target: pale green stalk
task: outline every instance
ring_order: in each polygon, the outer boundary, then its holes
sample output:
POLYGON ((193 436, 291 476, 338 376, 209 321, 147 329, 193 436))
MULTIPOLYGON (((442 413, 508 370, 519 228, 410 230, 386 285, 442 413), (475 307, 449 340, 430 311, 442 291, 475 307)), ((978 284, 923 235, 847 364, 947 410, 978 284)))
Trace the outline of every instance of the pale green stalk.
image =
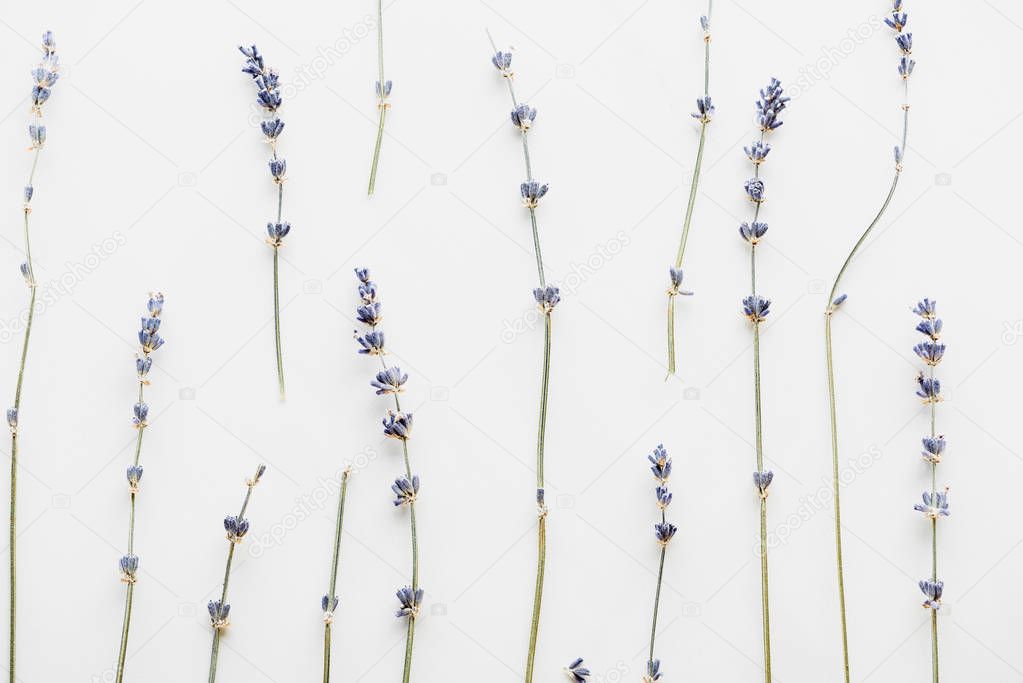
MULTIPOLYGON (((711 120, 709 112, 700 119, 700 135, 683 223, 682 233, 674 264, 675 269, 682 269, 684 256, 691 224, 700 177, 704 152, 707 127, 711 120)), ((675 310, 675 298, 679 293, 673 284, 668 291, 668 318, 667 322, 668 344, 668 377, 676 373, 675 310)), ((704 35, 704 97, 709 97, 709 70, 711 37, 709 27, 712 11, 713 0, 708 0, 707 18, 708 28, 704 35)))
POLYGON ((368 195, 372 196, 374 192, 387 110, 391 107, 387 100, 386 83, 384 72, 383 27, 382 13, 383 14, 382 0, 377 0, 377 47, 378 69, 378 100, 379 120, 371 166, 368 188, 368 195))
MULTIPOLYGON (((890 186, 879 211, 860 236, 847 256, 836 277, 829 294, 825 311, 825 340, 827 385, 828 391, 832 457, 834 524, 836 551, 837 573, 843 659, 843 674, 845 683, 850 683, 850 669, 842 541, 839 456, 836 391, 832 327, 832 317, 837 308, 835 301, 839 294, 839 287, 844 274, 872 231, 878 224, 889 207, 898 184, 902 169, 902 162, 897 162, 890 186)), ((908 133, 908 79, 904 79, 903 126, 901 140, 903 158, 908 151, 906 145, 908 133)))
MULTIPOLYGON (((284 400, 286 396, 282 352, 279 289, 279 250, 282 245, 275 242, 270 242, 273 249, 273 296, 276 364, 280 399, 284 400)), ((283 185, 283 179, 277 183, 278 188, 277 209, 277 223, 282 223, 283 185)), ((272 144, 273 159, 277 160, 276 140, 272 144)))
MULTIPOLYGON (((545 453, 545 438, 549 393, 552 329, 552 307, 545 306, 543 310, 545 335, 536 450, 536 500, 538 508, 537 559, 533 604, 524 683, 532 683, 533 679, 543 594, 546 558, 546 522, 548 511, 545 502, 544 457, 545 453)), ((540 289, 546 287, 546 282, 535 206, 527 203, 530 219, 540 289)), ((521 138, 527 181, 533 181, 531 158, 529 151, 527 129, 521 129, 521 138)), ((507 84, 513 108, 517 108, 519 104, 514 90, 513 73, 509 70, 501 70, 507 84)), ((497 48, 488 30, 487 35, 495 54, 497 48)))
MULTIPOLYGON (((9 682, 15 683, 16 641, 17 565, 16 560, 17 518, 18 431, 16 424, 11 427, 11 450, 9 532, 9 682)), ((30 220, 31 208, 27 200, 23 209, 23 229, 30 296, 29 305, 19 364, 13 408, 20 418, 21 397, 30 338, 34 318, 37 289, 31 252, 30 233, 30 220)), ((40 152, 42 146, 35 146, 27 187, 32 186, 40 152)), ((36 109, 36 115, 42 120, 41 110, 36 109)))
MULTIPOLYGON (((326 598, 332 603, 336 596, 336 588, 339 566, 342 531, 348 482, 351 472, 351 467, 345 467, 342 474, 339 500, 336 521, 330 578, 326 598)), ((329 608, 324 617, 324 649, 323 672, 323 683, 329 683, 330 679, 332 633, 333 615, 333 604, 327 604, 329 608)))
MULTIPOLYGON (((932 656, 932 677, 933 683, 939 683, 939 666, 937 610, 930 608, 931 616, 932 656)), ((931 520, 932 541, 931 545, 932 555, 932 573, 931 580, 936 583, 938 579, 937 554, 937 516, 931 520)), ((936 438, 936 401, 931 400, 930 405, 930 434, 932 439, 936 438)), ((936 476, 936 462, 931 461, 931 484, 932 504, 935 499, 937 491, 936 476)), ((934 376, 934 367, 930 366, 930 378, 933 384, 934 376)))
MULTIPOLYGON (((228 624, 213 625, 214 632, 212 641, 208 683, 214 683, 216 679, 219 650, 222 632, 228 624)), ((229 545, 220 598, 221 604, 227 604, 228 586, 236 547, 238 543, 228 537, 229 545)), ((260 465, 253 477, 246 481, 246 493, 237 519, 242 520, 249 504, 254 487, 258 484, 265 470, 265 466, 260 465)))

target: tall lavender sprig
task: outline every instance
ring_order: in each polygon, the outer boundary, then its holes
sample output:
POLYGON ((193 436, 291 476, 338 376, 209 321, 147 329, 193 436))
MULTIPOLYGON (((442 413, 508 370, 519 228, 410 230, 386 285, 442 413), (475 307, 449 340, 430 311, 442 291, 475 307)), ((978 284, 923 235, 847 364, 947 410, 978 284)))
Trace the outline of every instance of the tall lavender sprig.
POLYGON ((408 443, 411 437, 413 414, 402 410, 399 397, 409 376, 397 366, 389 366, 386 361, 384 334, 378 327, 381 320, 381 305, 377 298, 377 286, 370 278, 369 269, 357 268, 355 274, 359 281, 360 305, 356 309, 357 318, 367 328, 363 335, 356 334, 360 354, 379 357, 381 369, 370 383, 378 395, 391 395, 395 406, 382 421, 385 435, 401 442, 405 473, 397 478, 391 488, 395 495, 394 506, 409 508, 412 564, 412 584, 396 591, 400 606, 396 614, 397 618, 407 618, 407 633, 402 682, 406 683, 410 680, 415 629, 424 593, 419 584, 419 551, 416 516, 416 506, 421 480, 412 472, 408 443))
POLYGON ((121 579, 126 585, 125 605, 116 673, 116 683, 123 682, 134 594, 139 560, 134 548, 136 513, 136 501, 143 472, 143 467, 140 460, 143 434, 148 425, 149 406, 144 400, 144 388, 149 385, 149 375, 153 361, 151 354, 166 342, 159 332, 161 325, 161 315, 164 303, 164 296, 158 292, 151 292, 147 302, 147 315, 143 316, 138 334, 139 348, 135 363, 138 385, 137 401, 133 407, 133 425, 137 432, 135 450, 132 463, 127 469, 126 475, 128 484, 130 507, 127 553, 120 558, 121 579))
POLYGON ((644 683, 654 683, 659 680, 663 674, 660 668, 660 660, 654 657, 656 631, 667 546, 677 531, 677 527, 667 521, 666 511, 673 497, 668 487, 668 482, 671 474, 672 462, 663 446, 659 444, 647 458, 651 464, 650 469, 657 483, 654 493, 657 507, 660 514, 660 521, 654 524, 654 532, 660 551, 659 567, 658 571, 651 627, 649 650, 644 683))
POLYGON ((926 373, 920 372, 917 378, 917 394, 929 408, 930 432, 922 440, 924 460, 930 467, 930 489, 922 494, 922 503, 915 504, 914 509, 924 514, 929 519, 931 528, 931 577, 919 581, 919 586, 926 598, 923 607, 930 609, 932 644, 932 678, 934 683, 939 682, 939 661, 937 623, 937 613, 941 606, 943 583, 938 577, 937 548, 937 528, 938 520, 949 515, 948 487, 938 490, 936 471, 946 449, 945 437, 936 432, 936 406, 942 399, 940 382, 935 376, 935 368, 942 360, 946 346, 941 341, 943 323, 936 315, 936 302, 925 298, 912 311, 922 318, 915 329, 925 336, 926 340, 914 346, 914 351, 926 365, 926 373))
POLYGON ((262 55, 254 44, 249 47, 239 46, 239 50, 247 58, 242 71, 250 75, 257 90, 256 103, 264 114, 261 129, 271 150, 271 158, 268 164, 270 176, 277 189, 276 221, 267 223, 267 244, 273 249, 273 291, 276 364, 280 398, 285 399, 285 385, 282 355, 279 286, 279 251, 291 229, 290 223, 282 221, 283 187, 286 180, 287 160, 278 156, 278 140, 285 126, 277 114, 282 103, 277 71, 267 66, 262 55))
POLYGON ((909 80, 915 68, 915 61, 911 58, 912 44, 912 33, 904 31, 907 23, 907 16, 903 9, 903 0, 894 0, 891 15, 884 21, 895 33, 895 39, 900 54, 897 70, 904 83, 901 144, 894 149, 894 170, 889 190, 879 210, 855 243, 838 272, 829 294, 825 312, 825 330, 826 364, 831 434, 834 520, 839 606, 840 612, 844 682, 849 683, 850 677, 849 654, 842 545, 838 433, 832 328, 833 314, 846 299, 846 294, 838 294, 842 277, 864 243, 887 210, 892 200, 901 175, 907 146, 909 103, 909 80))
POLYGON ((229 626, 231 606, 227 601, 229 582, 236 546, 241 543, 249 528, 249 521, 245 516, 253 490, 260 481, 266 470, 266 466, 260 464, 252 478, 246 480, 246 493, 239 513, 234 516, 226 516, 223 522, 229 546, 221 590, 220 599, 209 601, 208 607, 213 633, 208 683, 214 683, 216 678, 220 642, 223 631, 229 626))
POLYGON ((700 124, 700 134, 690 187, 689 195, 683 222, 681 239, 673 266, 669 268, 670 285, 667 291, 668 299, 668 320, 667 324, 668 346, 668 366, 669 378, 676 370, 675 313, 675 297, 679 295, 692 295, 692 292, 681 289, 683 277, 682 266, 693 214, 700 177, 706 137, 707 128, 712 119, 715 109, 709 94, 709 83, 710 45, 711 39, 710 28, 713 0, 708 0, 707 14, 699 19, 703 30, 704 50, 704 80, 703 96, 696 101, 697 111, 691 114, 700 124))
POLYGON ((342 532, 348 483, 352 469, 346 466, 342 472, 339 499, 335 527, 332 561, 328 590, 323 596, 321 602, 321 607, 323 611, 324 637, 323 683, 329 683, 330 679, 332 635, 332 627, 334 619, 334 613, 339 604, 336 589, 339 570, 340 552, 342 532))
POLYGON ((16 679, 15 669, 16 659, 16 614, 17 580, 16 561, 17 517, 18 424, 24 376, 35 308, 37 289, 31 252, 30 229, 31 202, 34 195, 34 177, 40 153, 46 141, 46 127, 43 123, 43 106, 49 99, 59 76, 59 61, 52 32, 46 31, 42 37, 42 60, 31 72, 33 83, 30 96, 34 121, 28 127, 32 157, 31 169, 23 193, 23 225, 26 260, 21 266, 21 273, 30 291, 30 296, 21 352, 13 406, 6 411, 11 434, 10 505, 9 532, 9 681, 13 683, 16 679))
POLYGON ((769 683, 772 679, 770 631, 769 588, 767 544, 767 490, 773 478, 773 471, 764 469, 764 455, 762 427, 760 334, 761 326, 769 314, 770 301, 757 292, 756 248, 768 229, 767 223, 760 221, 761 208, 766 198, 766 187, 761 175, 761 168, 772 148, 766 141, 768 135, 784 123, 779 119, 789 100, 779 80, 772 78, 768 85, 761 89, 756 104, 756 114, 760 136, 744 149, 753 169, 753 175, 745 184, 745 195, 754 207, 751 222, 739 225, 739 232, 750 248, 750 270, 751 292, 742 302, 743 312, 752 325, 753 335, 753 373, 756 470, 753 474, 753 482, 760 501, 760 541, 759 550, 761 565, 762 603, 762 632, 765 682, 769 683))
POLYGON ((543 593, 546 551, 546 524, 548 509, 545 503, 544 454, 549 388, 553 310, 560 301, 559 288, 546 283, 536 212, 540 200, 548 192, 548 184, 534 180, 528 142, 528 133, 536 117, 536 109, 518 101, 514 87, 514 74, 511 69, 512 53, 499 51, 488 31, 487 35, 494 50, 491 61, 506 82, 512 102, 511 121, 520 134, 527 178, 520 186, 520 193, 530 218, 539 285, 532 293, 544 317, 545 336, 537 437, 536 460, 536 500, 538 519, 538 551, 532 615, 525 674, 525 683, 532 683, 543 593))
POLYGON ((387 111, 390 109, 389 97, 392 90, 392 81, 385 79, 384 66, 383 27, 383 0, 377 0, 377 46, 378 78, 375 84, 375 88, 377 99, 377 108, 379 113, 378 126, 371 166, 368 188, 368 195, 372 196, 375 190, 376 179, 387 111))

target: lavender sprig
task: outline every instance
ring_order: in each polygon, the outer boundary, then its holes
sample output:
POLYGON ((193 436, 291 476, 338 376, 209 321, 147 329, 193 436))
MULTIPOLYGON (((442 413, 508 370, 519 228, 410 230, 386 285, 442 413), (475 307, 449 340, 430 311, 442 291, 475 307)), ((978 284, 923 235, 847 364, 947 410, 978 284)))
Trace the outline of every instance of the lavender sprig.
POLYGON ((756 104, 756 115, 760 137, 744 150, 753 168, 753 177, 745 182, 745 195, 754 207, 751 222, 739 225, 739 234, 750 247, 750 270, 751 292, 742 302, 743 314, 752 323, 753 337, 753 374, 756 470, 753 474, 753 482, 760 501, 760 548, 762 599, 762 629, 765 683, 772 681, 770 629, 769 587, 767 544, 767 492, 774 472, 764 469, 764 455, 762 427, 760 329, 770 312, 770 301, 757 292, 756 248, 767 231, 767 224, 759 220, 762 206, 766 198, 766 187, 761 175, 761 168, 771 148, 766 141, 768 135, 784 123, 779 119, 789 100, 780 81, 772 77, 768 85, 761 89, 756 104))
POLYGON ((11 432, 11 445, 9 547, 9 677, 10 683, 15 683, 17 578, 16 563, 17 517, 18 421, 21 408, 21 396, 30 338, 34 316, 37 290, 31 251, 29 220, 31 212, 31 201, 34 195, 34 177, 40 153, 46 142, 46 127, 43 123, 43 107, 52 94, 52 89, 58 80, 60 64, 52 32, 46 31, 42 37, 42 57, 40 62, 31 72, 33 83, 30 98, 32 103, 31 111, 35 118, 28 128, 31 145, 29 149, 33 154, 31 168, 23 193, 23 220, 26 261, 20 267, 22 275, 30 291, 30 297, 17 378, 13 407, 7 409, 7 419, 11 432))
POLYGON ((384 68, 383 33, 383 11, 382 0, 377 0, 377 45, 378 79, 375 84, 375 90, 377 98, 377 107, 379 114, 378 126, 371 166, 368 188, 368 195, 372 196, 375 190, 376 179, 386 116, 387 112, 390 108, 389 96, 392 90, 392 81, 385 79, 384 68))
POLYGON ((534 179, 528 141, 528 133, 536 117, 536 110, 518 101, 514 86, 514 74, 511 68, 513 53, 498 50, 488 30, 487 35, 493 49, 491 62, 501 75, 507 85, 512 104, 511 121, 518 131, 521 139, 527 180, 519 185, 523 203, 529 212, 539 284, 533 291, 534 297, 544 317, 544 349, 538 421, 536 459, 536 501, 538 518, 537 549, 537 562, 530 632, 525 675, 525 683, 532 683, 543 593, 546 555, 546 524, 548 509, 545 503, 544 455, 549 389, 552 329, 552 313, 560 298, 559 288, 546 283, 536 212, 540 200, 548 192, 548 185, 534 179))
POLYGON ((668 488, 668 482, 671 472, 672 462, 663 446, 659 444, 647 458, 651 465, 650 469, 657 483, 655 490, 655 501, 660 514, 660 521, 654 525, 655 536, 660 550, 660 556, 651 626, 649 650, 644 683, 653 683, 661 679, 660 660, 654 657, 656 631, 667 546, 677 531, 675 525, 667 522, 666 511, 672 500, 672 494, 668 488))
POLYGON ((668 347, 668 378, 676 372, 675 311, 675 297, 679 295, 692 295, 692 292, 686 291, 680 289, 683 278, 682 266, 693 215, 701 171, 706 138, 707 128, 713 117, 715 109, 709 93, 710 35, 710 21, 712 13, 713 0, 708 0, 707 14, 699 19, 703 31, 704 51, 704 80, 703 96, 696 100, 697 111, 691 114, 700 124, 700 133, 687 204, 683 222, 681 238, 673 266, 669 268, 670 287, 667 291, 668 299, 668 319, 667 323, 668 347))
POLYGON ((359 283, 358 288, 360 303, 356 310, 356 318, 368 329, 363 335, 355 334, 360 354, 378 357, 382 368, 370 385, 377 389, 377 395, 392 395, 394 404, 394 411, 389 411, 383 422, 384 434, 402 444, 404 474, 396 479, 392 489, 396 496, 395 507, 408 507, 409 512, 412 562, 412 584, 397 590, 400 608, 395 615, 407 619, 407 631, 402 682, 408 683, 411 676, 413 646, 416 622, 419 616, 424 592, 419 583, 419 551, 416 516, 416 503, 419 490, 419 477, 412 472, 408 443, 411 437, 413 414, 402 410, 399 396, 408 377, 398 366, 389 366, 385 358, 384 333, 378 329, 381 318, 381 305, 377 298, 377 286, 370 278, 369 270, 365 268, 356 268, 355 273, 359 283))
POLYGON ((266 466, 260 464, 252 478, 246 480, 246 493, 239 513, 234 516, 229 516, 224 519, 224 526, 229 545, 220 598, 209 601, 208 607, 213 633, 208 683, 214 683, 216 678, 220 642, 223 631, 230 625, 231 605, 227 602, 229 581, 236 546, 241 543, 249 528, 249 523, 245 516, 254 487, 259 483, 266 470, 266 466))
POLYGON ((339 567, 341 540, 348 483, 351 473, 351 467, 346 466, 342 472, 340 491, 335 527, 332 561, 328 590, 322 597, 321 606, 323 612, 324 636, 323 683, 330 683, 332 633, 332 627, 334 620, 334 614, 339 604, 336 589, 339 567))
POLYGON ((283 186, 287 179, 287 160, 278 156, 278 140, 285 126, 278 114, 282 101, 277 71, 267 66, 256 45, 249 47, 239 46, 239 50, 246 58, 242 71, 250 76, 257 90, 256 102, 265 116, 260 127, 271 150, 271 158, 268 164, 270 176, 277 189, 276 221, 267 223, 267 243, 273 250, 273 290, 276 363, 280 399, 285 399, 285 384, 282 354, 279 285, 279 250, 284 244, 283 240, 290 232, 291 224, 282 220, 283 186))
POLYGON ((924 298, 912 311, 921 318, 915 329, 925 336, 926 340, 914 346, 914 352, 925 362, 926 372, 921 371, 916 380, 918 387, 917 394, 929 408, 930 434, 922 439, 923 458, 930 468, 930 489, 922 494, 922 503, 915 505, 914 509, 924 514, 931 526, 931 577, 919 581, 919 586, 926 598, 923 606, 930 610, 932 643, 932 679, 934 683, 939 682, 939 658, 937 624, 937 614, 940 609, 944 583, 938 577, 937 548, 937 525, 940 518, 949 516, 948 487, 938 490, 936 472, 946 448, 945 436, 937 434, 936 421, 936 406, 942 400, 940 382, 935 377, 935 368, 941 361, 946 347, 940 340, 943 327, 942 321, 936 317, 936 301, 924 298))
POLYGON ((140 459, 143 434, 148 425, 147 418, 149 410, 148 404, 144 401, 144 388, 149 385, 149 375, 153 361, 151 354, 163 346, 165 340, 160 334, 161 320, 164 298, 160 292, 151 292, 147 302, 147 315, 142 317, 138 334, 139 348, 135 363, 138 385, 137 401, 133 407, 133 425, 137 432, 134 457, 126 472, 130 504, 127 553, 119 559, 122 581, 126 583, 125 605, 116 673, 116 683, 123 683, 133 602, 139 560, 134 548, 136 513, 136 501, 143 472, 140 459))
POLYGON ((903 163, 907 147, 909 100, 908 90, 910 77, 915 67, 915 61, 911 58, 912 34, 904 31, 907 23, 907 16, 903 9, 903 0, 894 0, 890 16, 885 22, 895 33, 895 40, 900 52, 897 70, 904 83, 901 145, 894 148, 894 172, 888 192, 878 212, 854 244, 837 274, 829 294, 825 310, 825 330, 826 364, 830 419, 832 460, 834 521, 839 607, 840 613, 844 682, 849 683, 850 679, 849 653, 842 544, 838 433, 832 330, 832 319, 835 312, 847 298, 839 289, 842 277, 866 240, 886 212, 892 200, 903 169, 903 163))

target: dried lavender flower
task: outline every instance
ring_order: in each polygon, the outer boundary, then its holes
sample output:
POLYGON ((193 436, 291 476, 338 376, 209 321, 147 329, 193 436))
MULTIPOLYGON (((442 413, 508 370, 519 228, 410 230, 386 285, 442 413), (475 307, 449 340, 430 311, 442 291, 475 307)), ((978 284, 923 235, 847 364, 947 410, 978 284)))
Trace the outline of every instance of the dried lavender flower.
POLYGON ((575 683, 586 683, 591 674, 590 670, 584 666, 583 667, 584 661, 582 658, 577 658, 565 668, 567 676, 575 683))

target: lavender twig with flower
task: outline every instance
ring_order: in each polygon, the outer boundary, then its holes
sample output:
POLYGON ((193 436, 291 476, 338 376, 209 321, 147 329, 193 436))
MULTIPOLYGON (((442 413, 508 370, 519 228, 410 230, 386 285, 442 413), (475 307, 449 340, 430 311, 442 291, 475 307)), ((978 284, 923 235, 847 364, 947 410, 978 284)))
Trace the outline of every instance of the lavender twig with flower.
POLYGON ((709 80, 710 46, 711 39, 710 28, 713 0, 708 0, 707 14, 699 19, 703 30, 704 50, 704 95, 696 100, 697 110, 691 115, 700 123, 700 135, 683 224, 681 238, 674 265, 669 268, 670 286, 667 291, 668 299, 668 320, 667 324, 668 346, 668 378, 676 372, 675 311, 675 297, 681 295, 693 295, 692 291, 681 290, 683 275, 682 267, 700 178, 707 128, 712 119, 715 109, 709 94, 709 80))
POLYGON ((126 585, 125 605, 116 673, 116 683, 124 681, 124 672, 135 587, 140 558, 134 552, 136 517, 136 503, 143 471, 140 458, 143 434, 148 425, 149 406, 144 400, 144 388, 150 384, 148 378, 153 362, 151 354, 166 342, 159 333, 164 297, 158 291, 149 294, 147 305, 148 315, 142 317, 138 338, 140 349, 135 362, 138 385, 137 401, 134 405, 132 423, 137 432, 135 449, 132 463, 126 471, 130 503, 127 553, 119 559, 121 579, 126 585))
POLYGON ((894 0, 891 14, 885 19, 885 23, 895 32, 895 38, 900 54, 897 70, 904 84, 901 144, 894 148, 894 172, 888 192, 878 212, 862 233, 847 256, 836 277, 829 294, 825 314, 826 367, 830 417, 833 476, 833 498, 839 606, 840 611, 844 682, 849 683, 850 679, 849 654, 842 545, 838 432, 832 330, 832 319, 835 312, 847 298, 846 294, 838 294, 842 277, 866 240, 886 212, 892 200, 900 178, 907 146, 909 103, 909 80, 915 68, 915 61, 911 57, 913 38, 911 32, 904 31, 908 18, 903 9, 903 0, 894 0))
POLYGON ((283 186, 286 179, 287 166, 286 159, 278 156, 278 140, 285 126, 277 114, 283 100, 279 88, 279 76, 275 70, 266 66, 264 59, 254 44, 249 47, 239 46, 239 50, 247 58, 242 71, 250 75, 257 90, 257 103, 264 115, 261 129, 271 150, 271 158, 268 164, 271 178, 277 189, 276 220, 267 224, 267 243, 273 250, 273 289, 276 365, 280 398, 285 399, 285 384, 282 354, 279 285, 279 250, 284 245, 283 240, 290 232, 290 222, 282 222, 283 186))
POLYGON ((30 227, 31 202, 34 195, 34 178, 40 153, 46 141, 46 127, 43 123, 43 106, 49 99, 53 88, 59 77, 59 61, 52 32, 46 31, 42 38, 42 60, 31 72, 33 83, 30 97, 32 104, 31 111, 36 120, 28 127, 32 157, 31 169, 23 193, 23 224, 26 261, 20 265, 21 273, 30 291, 29 303, 20 359, 13 405, 6 413, 11 435, 10 506, 9 531, 9 681, 13 683, 16 679, 15 669, 16 659, 16 625, 17 581, 16 561, 17 517, 18 423, 21 406, 21 396, 30 338, 35 310, 37 289, 31 252, 30 227))
POLYGON ((249 528, 249 521, 245 516, 253 490, 260 481, 266 470, 266 466, 260 464, 252 478, 246 480, 246 492, 239 514, 226 516, 223 522, 229 546, 223 579, 220 599, 208 601, 208 607, 213 633, 208 683, 215 683, 220 643, 223 631, 230 625, 231 606, 227 601, 229 582, 236 546, 241 543, 249 528))
POLYGON ((672 462, 663 446, 659 444, 647 458, 651 464, 650 468, 657 483, 655 490, 656 504, 660 512, 660 522, 654 524, 655 537, 660 548, 660 555, 650 636, 649 650, 644 683, 655 683, 664 675, 660 668, 660 660, 654 658, 654 652, 657 623, 667 547, 677 530, 675 525, 667 521, 666 510, 672 500, 672 494, 668 488, 668 481, 671 474, 672 462))
POLYGON ((548 185, 534 179, 528 142, 528 134, 537 115, 536 109, 518 101, 514 86, 514 74, 511 67, 513 53, 498 51, 488 30, 487 34, 494 52, 490 62, 497 68, 507 85, 513 106, 510 116, 512 124, 520 133, 527 179, 520 184, 520 192, 524 205, 529 212, 539 284, 533 291, 534 298, 544 317, 544 349, 538 424, 536 458, 536 500, 538 519, 538 543, 537 564, 532 615, 525 675, 525 683, 532 683, 543 593, 546 551, 546 524, 548 509, 545 503, 544 454, 549 388, 553 310, 560 301, 559 288, 546 283, 536 212, 540 200, 548 191, 548 185))
POLYGON ((351 468, 346 466, 342 473, 338 506, 335 528, 332 562, 328 590, 323 596, 321 602, 321 607, 323 611, 324 637, 323 683, 329 683, 330 679, 332 635, 332 627, 334 620, 334 615, 339 603, 336 589, 339 567, 341 540, 348 483, 351 473, 351 468))
POLYGON ((925 298, 917 304, 913 311, 921 318, 915 329, 928 339, 914 346, 914 351, 927 365, 927 373, 920 372, 917 377, 917 394, 929 408, 930 434, 922 439, 923 450, 922 455, 930 470, 930 488, 922 494, 922 503, 915 504, 914 509, 929 518, 931 529, 931 576, 918 582, 926 598, 923 606, 930 610, 932 643, 932 683, 939 682, 939 662, 937 621, 943 590, 943 581, 938 578, 937 553, 937 528, 938 520, 949 515, 948 487, 938 490, 936 471, 946 448, 945 438, 936 431, 936 406, 942 399, 940 382, 935 376, 935 368, 942 360, 946 347, 940 340, 943 326, 942 320, 936 317, 936 302, 925 298))
POLYGON ((751 294, 742 301, 743 313, 752 324, 753 336, 753 373, 756 470, 753 474, 753 483, 760 500, 760 535, 759 550, 761 566, 762 602, 762 629, 765 683, 772 681, 770 630, 769 585, 767 545, 767 505, 768 489, 773 479, 773 471, 764 469, 764 455, 762 425, 760 336, 762 325, 769 313, 770 301, 758 294, 756 259, 758 245, 768 229, 768 224, 759 220, 762 206, 765 199, 765 185, 760 172, 772 148, 766 142, 767 135, 784 124, 779 117, 789 101, 780 82, 773 77, 769 84, 761 90, 756 104, 759 138, 744 150, 753 167, 754 174, 745 184, 746 197, 754 206, 752 221, 739 225, 740 236, 750 245, 750 270, 751 294))
POLYGON ((378 126, 371 166, 368 188, 368 195, 372 196, 375 190, 376 179, 387 111, 390 109, 389 97, 392 90, 392 81, 385 79, 384 68, 383 25, 383 11, 382 0, 377 0, 377 45, 378 79, 375 84, 375 90, 377 98, 377 108, 379 113, 378 126))
POLYGON ((360 283, 358 287, 361 302, 356 311, 358 320, 369 329, 360 336, 356 332, 356 340, 360 346, 359 353, 379 358, 381 369, 370 383, 378 395, 391 395, 395 406, 382 421, 385 436, 401 441, 403 456, 404 474, 396 478, 391 488, 395 495, 394 506, 409 508, 412 564, 412 584, 401 588, 396 593, 400 604, 395 616, 408 619, 402 682, 408 683, 411 675, 412 657, 416 621, 419 617, 424 592, 419 583, 419 550, 416 517, 416 504, 420 486, 420 478, 412 472, 408 443, 411 436, 413 413, 402 411, 399 394, 403 392, 408 376, 400 367, 387 365, 384 333, 377 328, 382 319, 381 305, 377 299, 377 286, 370 278, 369 269, 357 268, 355 273, 360 283))

